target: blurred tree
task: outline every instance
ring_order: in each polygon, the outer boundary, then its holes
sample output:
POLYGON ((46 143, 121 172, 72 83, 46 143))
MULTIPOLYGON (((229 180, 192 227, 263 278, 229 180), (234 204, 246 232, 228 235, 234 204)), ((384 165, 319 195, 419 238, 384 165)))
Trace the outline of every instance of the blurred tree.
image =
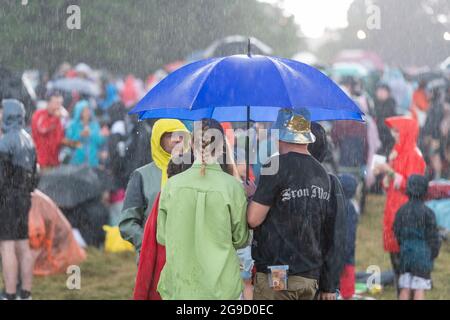
POLYGON ((419 0, 415 1, 407 0, 354 0, 348 12, 349 27, 339 32, 336 40, 326 43, 321 49, 321 57, 330 60, 338 51, 348 48, 357 48, 375 51, 388 63, 401 66, 416 65, 425 65, 434 66, 450 55, 450 41, 445 41, 443 36, 446 31, 450 32, 450 0, 419 0), (380 29, 369 29, 366 22, 372 12, 367 13, 367 7, 370 3, 380 8, 380 29), (361 29, 366 35, 366 39, 358 39, 357 33, 361 29))
POLYGON ((298 51, 302 44, 297 36, 298 28, 292 17, 286 17, 278 7, 252 0, 135 0, 131 1, 113 0, 48 0, 44 1, 31 1, 26 5, 22 5, 20 1, 4 1, 0 7, 0 21, 2 28, 0 35, 1 50, 0 63, 14 69, 35 68, 54 71, 61 62, 66 61, 75 63, 82 61, 97 67, 103 67, 114 73, 124 73, 131 72, 143 76, 165 64, 178 59, 182 59, 195 51, 203 49, 213 41, 228 35, 239 34, 256 37, 274 48, 275 54, 289 56, 298 51), (70 15, 66 12, 68 5, 78 5, 81 10, 81 30, 71 30, 66 27, 66 20, 70 15))

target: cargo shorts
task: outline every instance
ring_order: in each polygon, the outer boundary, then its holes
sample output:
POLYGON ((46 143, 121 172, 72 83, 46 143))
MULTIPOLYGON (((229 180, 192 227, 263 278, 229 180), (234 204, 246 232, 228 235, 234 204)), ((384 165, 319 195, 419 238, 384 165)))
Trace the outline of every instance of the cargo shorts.
POLYGON ((311 279, 299 276, 288 276, 288 290, 276 291, 269 286, 268 274, 258 272, 255 277, 254 286, 254 300, 312 300, 315 298, 318 291, 318 281, 314 279, 311 279))

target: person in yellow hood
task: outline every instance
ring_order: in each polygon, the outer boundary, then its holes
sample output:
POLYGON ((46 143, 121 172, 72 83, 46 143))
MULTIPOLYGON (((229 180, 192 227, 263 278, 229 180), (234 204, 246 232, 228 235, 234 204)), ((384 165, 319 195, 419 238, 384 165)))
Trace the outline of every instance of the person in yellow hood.
POLYGON ((172 153, 179 153, 183 152, 184 141, 190 140, 183 138, 190 133, 181 121, 173 119, 161 119, 156 121, 152 129, 151 142, 151 151, 153 162, 137 169, 131 175, 126 190, 126 194, 119 223, 119 227, 122 238, 132 243, 135 247, 139 256, 142 243, 143 232, 146 220, 155 199, 160 190, 165 184, 167 180, 167 167, 171 158, 172 153))

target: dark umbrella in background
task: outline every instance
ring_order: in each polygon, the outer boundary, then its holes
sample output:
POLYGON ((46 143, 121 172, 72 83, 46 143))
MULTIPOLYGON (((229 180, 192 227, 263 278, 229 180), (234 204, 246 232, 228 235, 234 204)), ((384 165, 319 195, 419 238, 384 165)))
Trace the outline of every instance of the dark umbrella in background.
POLYGON ((68 92, 72 92, 74 91, 80 93, 80 94, 94 97, 98 97, 100 95, 101 91, 100 87, 94 82, 90 80, 81 78, 63 78, 52 81, 48 83, 47 88, 49 91, 54 90, 58 90, 68 92))
POLYGON ((87 201, 100 197, 105 190, 105 186, 100 180, 98 175, 95 170, 86 166, 78 166, 64 165, 62 166, 47 172, 41 176, 38 188, 53 200, 61 208, 73 208, 87 201))
POLYGON ((97 247, 101 247, 104 243, 105 237, 103 226, 109 224, 109 209, 104 205, 100 199, 94 199, 83 203, 72 209, 62 209, 64 214, 73 227, 79 230, 83 238, 87 244, 97 247))
POLYGON ((102 202, 102 196, 104 191, 110 190, 113 186, 112 180, 105 172, 85 166, 78 166, 65 165, 45 173, 41 178, 39 184, 38 189, 50 197, 61 209, 73 227, 79 230, 83 238, 88 245, 92 245, 98 247, 104 243, 104 238, 103 225, 108 224, 109 214, 108 210, 102 202))

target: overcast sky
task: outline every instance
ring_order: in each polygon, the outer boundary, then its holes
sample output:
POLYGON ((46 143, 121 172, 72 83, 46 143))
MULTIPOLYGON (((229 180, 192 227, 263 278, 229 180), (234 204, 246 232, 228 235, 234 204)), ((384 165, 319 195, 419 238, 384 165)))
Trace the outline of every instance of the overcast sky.
MULTIPOLYGON (((283 0, 282 6, 287 13, 293 14, 297 22, 301 27, 303 34, 308 37, 315 38, 322 36, 325 29, 328 28, 334 29, 339 28, 343 28, 347 26, 347 12, 349 7, 353 0, 283 0)), ((258 0, 264 2, 275 3, 279 2, 279 0, 258 0)))

